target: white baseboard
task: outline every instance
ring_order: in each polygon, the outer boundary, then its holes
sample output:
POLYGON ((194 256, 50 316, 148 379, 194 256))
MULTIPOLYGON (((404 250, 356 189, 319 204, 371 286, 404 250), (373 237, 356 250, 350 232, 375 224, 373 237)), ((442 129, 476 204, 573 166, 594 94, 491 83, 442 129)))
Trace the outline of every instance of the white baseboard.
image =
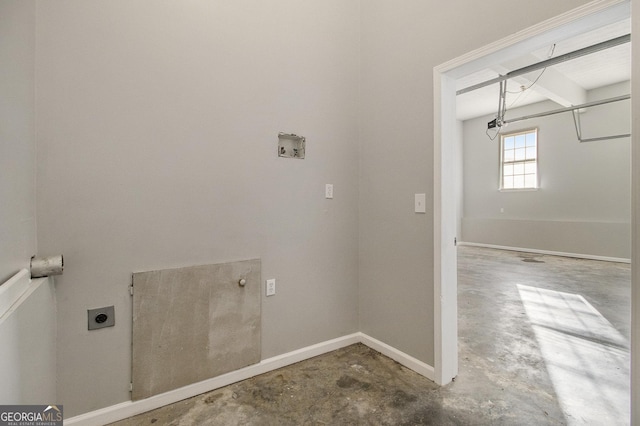
POLYGON ((363 333, 359 333, 361 338, 361 342, 367 346, 398 362, 404 366, 433 381, 435 380, 435 371, 433 367, 415 358, 363 333))
POLYGON ((560 256, 567 257, 584 259, 604 261, 623 263, 631 263, 630 259, 583 254, 571 253, 536 249, 512 247, 480 243, 458 241, 457 246, 469 246, 480 247, 504 250, 521 252, 541 254, 560 256))
POLYGON ((65 425, 99 426, 120 420, 140 414, 244 380, 262 374, 357 343, 362 343, 378 351, 430 380, 434 379, 434 368, 388 345, 359 332, 334 339, 270 358, 264 360, 257 364, 200 382, 145 399, 137 401, 128 401, 76 416, 65 420, 65 425))

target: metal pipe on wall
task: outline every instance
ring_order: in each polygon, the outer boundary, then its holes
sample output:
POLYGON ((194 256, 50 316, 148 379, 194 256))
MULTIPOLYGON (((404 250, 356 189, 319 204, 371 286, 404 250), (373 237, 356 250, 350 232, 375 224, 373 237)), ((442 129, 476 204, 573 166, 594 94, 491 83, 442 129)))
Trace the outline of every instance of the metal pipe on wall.
POLYGON ((31 278, 37 278, 46 277, 54 275, 61 275, 63 272, 63 255, 57 255, 55 256, 43 257, 39 258, 35 257, 35 256, 31 258, 31 278))

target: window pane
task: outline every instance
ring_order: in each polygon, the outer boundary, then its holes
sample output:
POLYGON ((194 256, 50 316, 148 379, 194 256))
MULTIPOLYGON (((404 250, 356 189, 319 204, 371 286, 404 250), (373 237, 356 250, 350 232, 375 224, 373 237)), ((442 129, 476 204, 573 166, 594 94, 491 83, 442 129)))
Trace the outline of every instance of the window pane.
POLYGON ((514 171, 514 166, 512 165, 504 165, 504 173, 503 171, 504 176, 509 176, 513 175, 514 171))
POLYGON ((512 189, 513 187, 513 177, 509 177, 505 176, 503 182, 503 188, 508 189, 512 189))
POLYGON ((525 166, 525 174, 536 174, 537 169, 536 164, 537 163, 526 163, 525 166))
POLYGON ((524 167, 524 163, 518 163, 514 164, 513 174, 516 175, 523 175, 525 172, 524 167))
POLYGON ((535 188, 536 186, 536 175, 534 174, 529 174, 525 175, 525 187, 530 188, 535 188))
POLYGON ((514 161, 515 157, 515 151, 512 149, 508 149, 510 150, 505 150, 503 162, 509 162, 514 161))
POLYGON ((536 148, 534 147, 527 147, 526 150, 526 159, 536 159, 536 148))
POLYGON ((514 133, 502 136, 502 189, 516 189, 537 188, 538 179, 537 158, 537 131, 533 130, 525 133, 514 133))
POLYGON ((514 137, 506 137, 504 140, 504 149, 513 149, 514 147, 514 137))
POLYGON ((526 136, 526 146, 529 147, 534 147, 536 144, 536 133, 532 133, 534 132, 530 133, 527 133, 526 136))
POLYGON ((513 181, 513 187, 516 188, 524 188, 524 175, 520 175, 518 176, 514 176, 513 181))

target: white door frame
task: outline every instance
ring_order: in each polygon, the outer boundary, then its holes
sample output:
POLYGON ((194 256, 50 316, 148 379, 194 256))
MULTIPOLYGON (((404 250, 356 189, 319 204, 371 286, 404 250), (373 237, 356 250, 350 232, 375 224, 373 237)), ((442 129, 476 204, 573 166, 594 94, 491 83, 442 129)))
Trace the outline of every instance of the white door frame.
MULTIPOLYGON (((613 22, 630 15, 630 0, 596 0, 570 11, 440 65, 434 68, 434 325, 434 359, 435 381, 439 384, 446 384, 456 376, 458 371, 457 347, 457 262, 454 241, 456 235, 455 152, 455 144, 445 142, 454 140, 456 113, 455 103, 456 79, 486 67, 519 55, 519 53, 550 45, 555 41, 613 22)), ((639 380, 633 380, 640 387, 640 375, 634 374, 639 380)), ((632 259, 632 269, 639 265, 632 259)), ((634 312, 639 306, 631 306, 634 312)))

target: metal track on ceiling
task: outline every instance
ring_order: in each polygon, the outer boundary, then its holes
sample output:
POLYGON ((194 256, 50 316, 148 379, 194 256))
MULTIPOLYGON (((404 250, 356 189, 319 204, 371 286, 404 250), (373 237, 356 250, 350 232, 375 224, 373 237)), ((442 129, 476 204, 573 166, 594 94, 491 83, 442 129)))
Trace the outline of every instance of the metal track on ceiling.
POLYGON ((504 81, 514 77, 551 66, 590 54, 630 42, 632 36, 628 34, 612 39, 549 59, 509 72, 507 74, 458 90, 455 95, 462 94, 504 81))

